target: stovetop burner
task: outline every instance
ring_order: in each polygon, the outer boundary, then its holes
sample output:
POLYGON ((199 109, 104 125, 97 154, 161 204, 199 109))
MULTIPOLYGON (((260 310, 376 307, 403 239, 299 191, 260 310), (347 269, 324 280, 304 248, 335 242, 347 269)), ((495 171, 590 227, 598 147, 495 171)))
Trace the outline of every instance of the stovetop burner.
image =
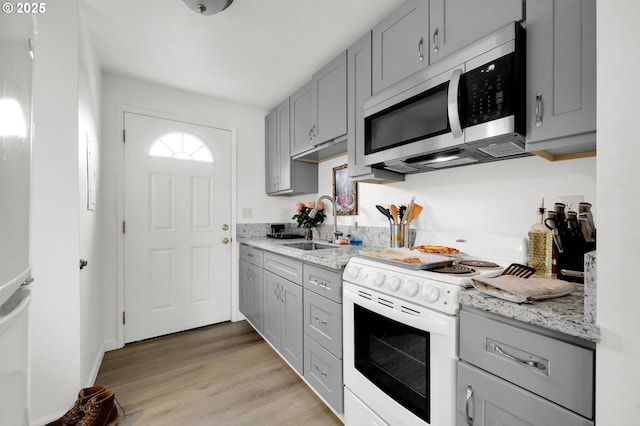
POLYGON ((467 266, 472 268, 495 269, 500 268, 500 265, 493 262, 486 261, 480 260, 467 259, 457 260, 456 264, 461 265, 467 266))
POLYGON ((430 270, 433 272, 448 274, 459 276, 471 276, 479 274, 476 270, 468 266, 462 265, 459 263, 457 263, 452 265, 434 269, 430 270))

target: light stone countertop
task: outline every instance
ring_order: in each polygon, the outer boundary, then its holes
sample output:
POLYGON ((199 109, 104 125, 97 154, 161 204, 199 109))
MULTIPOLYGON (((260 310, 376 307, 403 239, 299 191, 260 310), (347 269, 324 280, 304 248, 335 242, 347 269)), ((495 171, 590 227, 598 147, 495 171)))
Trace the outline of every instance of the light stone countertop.
POLYGON ((376 249, 379 247, 361 246, 337 245, 328 243, 324 241, 314 241, 317 243, 325 245, 331 245, 335 248, 312 250, 305 250, 288 247, 285 244, 305 242, 301 239, 283 240, 268 238, 238 238, 239 242, 261 249, 280 254, 325 267, 340 270, 344 268, 351 257, 358 255, 361 250, 367 250, 376 249))
POLYGON ((585 319, 584 302, 584 292, 583 285, 578 284, 578 289, 568 295, 552 299, 541 300, 534 303, 518 304, 487 295, 473 288, 459 292, 458 299, 461 304, 473 307, 531 324, 594 342, 599 342, 600 332, 597 325, 590 323, 585 319))
MULTIPOLYGON (((594 342, 598 342, 600 334, 598 326, 585 320, 584 299, 583 285, 578 285, 578 289, 569 295, 553 299, 543 300, 530 304, 518 304, 486 295, 473 288, 466 289, 458 293, 458 299, 461 304, 466 305, 546 328, 594 342)), ((237 241, 264 250, 280 254, 328 268, 339 270, 343 269, 351 257, 359 254, 361 250, 381 249, 381 247, 363 246, 357 247, 342 245, 334 245, 334 248, 309 251, 287 247, 286 244, 306 241, 301 239, 284 240, 262 237, 240 237, 237 241)), ((315 241, 321 244, 329 244, 324 241, 315 241)))

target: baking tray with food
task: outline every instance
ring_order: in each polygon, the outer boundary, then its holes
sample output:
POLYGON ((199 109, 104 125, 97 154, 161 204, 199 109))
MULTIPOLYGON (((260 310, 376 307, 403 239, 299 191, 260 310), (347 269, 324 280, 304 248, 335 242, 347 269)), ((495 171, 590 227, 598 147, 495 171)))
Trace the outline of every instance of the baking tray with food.
POLYGON ((360 252, 361 256, 372 259, 395 266, 416 270, 426 270, 451 265, 453 262, 453 258, 446 254, 442 254, 426 253, 408 248, 388 248, 375 251, 364 251, 360 252))

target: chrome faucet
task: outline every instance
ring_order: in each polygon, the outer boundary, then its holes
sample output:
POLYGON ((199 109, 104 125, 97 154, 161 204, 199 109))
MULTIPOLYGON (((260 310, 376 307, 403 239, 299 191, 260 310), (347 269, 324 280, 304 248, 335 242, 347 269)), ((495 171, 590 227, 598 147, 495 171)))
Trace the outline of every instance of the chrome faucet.
POLYGON ((343 236, 343 233, 337 230, 337 221, 336 206, 336 202, 334 198, 328 195, 324 195, 319 197, 313 209, 309 214, 309 218, 315 218, 318 210, 317 205, 323 200, 328 200, 332 202, 333 210, 332 208, 333 220, 333 236, 332 243, 336 243, 339 236, 343 236))

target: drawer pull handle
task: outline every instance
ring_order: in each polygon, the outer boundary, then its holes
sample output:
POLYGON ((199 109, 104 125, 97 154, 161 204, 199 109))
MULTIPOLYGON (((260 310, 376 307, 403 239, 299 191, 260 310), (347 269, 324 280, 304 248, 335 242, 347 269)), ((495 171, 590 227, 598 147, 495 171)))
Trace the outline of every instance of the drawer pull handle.
POLYGON ((331 290, 331 289, 326 282, 321 281, 317 280, 311 280, 310 283, 313 284, 314 284, 322 288, 327 290, 331 290))
POLYGON ((327 375, 327 373, 322 370, 315 364, 314 365, 314 369, 320 374, 326 377, 327 375))
POLYGON ((469 414, 469 407, 471 399, 473 395, 473 389, 470 383, 467 387, 466 398, 465 406, 466 422, 468 426, 472 426, 473 424, 473 419, 469 414))
POLYGON ((327 325, 327 321, 321 320, 319 317, 315 316, 315 321, 323 325, 327 325))
POLYGON ((539 362, 531 360, 524 360, 513 356, 505 352, 496 344, 493 342, 489 344, 490 349, 503 356, 508 359, 512 360, 516 362, 540 369, 541 371, 546 369, 545 365, 539 362))

